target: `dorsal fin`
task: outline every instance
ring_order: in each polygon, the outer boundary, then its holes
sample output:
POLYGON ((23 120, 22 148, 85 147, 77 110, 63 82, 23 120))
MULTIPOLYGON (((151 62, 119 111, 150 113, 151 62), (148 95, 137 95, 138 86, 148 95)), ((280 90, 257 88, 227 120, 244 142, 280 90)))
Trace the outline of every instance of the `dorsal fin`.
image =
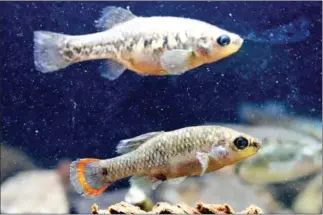
POLYGON ((148 140, 154 137, 163 132, 164 131, 159 131, 157 132, 151 132, 140 135, 133 138, 122 140, 119 143, 116 148, 116 152, 120 154, 124 154, 134 150, 148 140))
POLYGON ((119 24, 130 20, 136 18, 136 16, 129 10, 119 7, 112 6, 108 6, 103 9, 101 13, 101 17, 97 20, 95 22, 95 27, 100 31, 104 31, 109 29, 119 24))

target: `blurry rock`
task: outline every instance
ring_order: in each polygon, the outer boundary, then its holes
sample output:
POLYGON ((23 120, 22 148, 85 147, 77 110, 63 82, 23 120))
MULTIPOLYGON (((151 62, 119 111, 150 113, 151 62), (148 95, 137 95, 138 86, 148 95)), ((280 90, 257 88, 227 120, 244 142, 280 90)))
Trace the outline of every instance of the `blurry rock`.
POLYGON ((66 189, 68 182, 68 172, 66 168, 69 162, 65 161, 60 164, 56 170, 33 170, 21 172, 14 176, 7 179, 1 186, 1 213, 69 213, 69 204, 66 193, 66 189))
POLYGON ((193 208, 189 206, 186 204, 177 204, 177 207, 183 210, 184 213, 189 214, 200 214, 200 212, 195 208, 193 208))
POLYGON ((111 206, 106 210, 99 210, 99 209, 97 205, 93 205, 92 208, 92 214, 142 214, 147 213, 138 207, 128 203, 125 202, 121 202, 111 206))
POLYGON ((151 199, 151 195, 150 194, 143 191, 144 190, 134 184, 130 184, 130 185, 129 189, 124 198, 124 201, 131 204, 138 206, 143 210, 146 211, 151 211, 153 206, 153 203, 151 199))
POLYGON ((322 171, 320 174, 316 175, 314 179, 310 180, 309 182, 303 191, 297 196, 295 201, 293 205, 293 209, 298 213, 321 213, 322 211, 322 176, 322 171))
POLYGON ((157 189, 155 194, 158 201, 165 201, 174 204, 184 202, 190 206, 194 206, 194 202, 202 201, 203 203, 211 200, 220 204, 228 203, 234 208, 242 210, 248 205, 256 204, 265 211, 269 209, 266 205, 266 200, 258 197, 254 190, 250 189, 250 185, 245 184, 237 177, 232 172, 231 167, 226 167, 216 172, 206 174, 201 177, 194 177, 188 178, 180 184, 162 184, 157 189))
POLYGON ((129 189, 119 189, 115 191, 113 190, 112 190, 103 194, 97 198, 93 199, 91 198, 85 198, 76 193, 76 192, 71 195, 71 203, 75 208, 78 213, 86 214, 89 213, 89 208, 95 203, 99 205, 111 205, 124 201, 124 197, 128 190, 129 189))
POLYGON ((99 209, 97 204, 93 204, 91 208, 91 213, 94 214, 110 214, 110 212, 106 210, 103 210, 99 209))
POLYGON ((157 214, 195 214, 199 213, 196 209, 192 208, 191 208, 188 206, 184 206, 184 204, 181 204, 181 206, 175 205, 171 205, 168 203, 164 202, 160 202, 155 205, 150 213, 157 214))
POLYGON ((66 188, 69 184, 70 186, 70 181, 69 177, 70 171, 70 165, 71 161, 67 159, 61 159, 58 163, 56 169, 56 171, 59 176, 61 182, 66 188))
POLYGON ((222 205, 204 204, 201 202, 197 204, 197 208, 201 213, 206 214, 231 214, 235 213, 233 209, 227 204, 222 205))
POLYGON ((262 214, 263 212, 259 207, 252 205, 251 205, 245 210, 237 213, 240 214, 262 214))
POLYGON ((151 199, 147 197, 147 198, 140 202, 135 204, 134 205, 139 207, 140 209, 145 211, 147 212, 151 210, 152 210, 153 206, 153 203, 151 199))
POLYGON ((1 183, 6 179, 11 176, 20 171, 27 170, 36 169, 37 167, 33 162, 31 158, 24 153, 24 152, 18 149, 5 144, 5 142, 1 142, 0 148, 1 154, 1 183))
MULTIPOLYGON (((164 202, 159 202, 154 206, 152 211, 148 212, 150 214, 230 214, 237 213, 227 204, 220 205, 216 204, 206 204, 202 202, 198 203, 195 208, 189 206, 184 204, 171 205, 171 204, 164 202)), ((137 207, 125 202, 121 202, 111 206, 106 210, 100 210, 96 204, 93 205, 91 211, 92 214, 145 214, 146 212, 141 210, 137 207)), ((239 214, 259 214, 264 212, 261 209, 251 204, 248 208, 240 212, 236 212, 239 214)))
POLYGON ((105 210, 101 210, 99 209, 97 204, 93 204, 91 207, 91 213, 94 214, 110 214, 105 210))
POLYGON ((265 186, 259 186, 255 185, 257 186, 250 186, 250 189, 254 190, 254 191, 259 198, 261 200, 266 204, 266 208, 267 208, 266 212, 269 213, 293 213, 293 211, 286 208, 284 206, 281 202, 277 201, 276 200, 273 196, 273 192, 278 193, 274 191, 265 186))

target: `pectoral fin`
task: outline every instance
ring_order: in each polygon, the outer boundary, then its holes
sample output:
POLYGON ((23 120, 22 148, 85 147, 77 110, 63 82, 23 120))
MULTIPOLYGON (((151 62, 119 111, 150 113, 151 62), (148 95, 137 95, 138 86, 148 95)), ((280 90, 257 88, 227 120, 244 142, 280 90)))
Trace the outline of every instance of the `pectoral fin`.
POLYGON ((213 145, 210 152, 209 153, 203 152, 198 152, 196 153, 196 157, 199 161, 201 165, 202 169, 202 171, 200 175, 202 175, 204 174, 208 167, 208 162, 209 164, 210 159, 219 160, 226 158, 229 154, 229 153, 225 147, 223 146, 221 146, 213 145))
POLYGON ((164 182, 164 181, 159 179, 152 176, 132 176, 129 181, 130 181, 131 187, 135 187, 138 189, 147 196, 149 196, 152 190, 155 190, 160 184, 164 182))
POLYGON ((200 176, 202 176, 204 174, 208 167, 209 159, 209 155, 206 153, 202 152, 198 152, 196 153, 196 157, 199 161, 202 169, 200 176))
POLYGON ((169 50, 165 51, 161 57, 160 61, 163 68, 168 74, 179 75, 185 72, 190 69, 191 63, 195 56, 195 54, 192 50, 176 49, 174 50, 169 50))

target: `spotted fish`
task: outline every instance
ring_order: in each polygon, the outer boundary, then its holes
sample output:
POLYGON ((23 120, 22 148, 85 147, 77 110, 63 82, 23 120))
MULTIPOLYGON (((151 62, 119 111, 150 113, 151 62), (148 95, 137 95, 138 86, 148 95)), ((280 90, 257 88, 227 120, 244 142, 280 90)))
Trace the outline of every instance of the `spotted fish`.
POLYGON ((238 35, 202 21, 186 18, 164 16, 142 17, 136 16, 129 10, 118 7, 110 6, 103 9, 101 17, 95 22, 99 32, 85 35, 68 35, 46 31, 34 31, 34 61, 36 69, 44 73, 48 73, 63 69, 73 64, 84 61, 101 59, 105 59, 105 62, 100 70, 102 76, 111 80, 117 79, 126 69, 133 71, 141 75, 178 75, 198 67, 204 64, 216 62, 237 52, 243 44, 243 39, 238 35))
POLYGON ((124 178, 131 177, 130 182, 132 187, 136 187, 146 193, 154 189, 161 183, 165 181, 173 183, 179 183, 184 180, 186 176, 197 176, 217 170, 247 158, 257 153, 262 144, 256 139, 246 134, 238 132, 229 128, 218 126, 192 126, 170 131, 162 131, 146 133, 130 139, 122 140, 117 146, 117 152, 122 155, 112 158, 103 160, 91 158, 80 159, 71 163, 70 170, 70 180, 77 192, 85 196, 98 196, 103 192, 114 182, 124 178))

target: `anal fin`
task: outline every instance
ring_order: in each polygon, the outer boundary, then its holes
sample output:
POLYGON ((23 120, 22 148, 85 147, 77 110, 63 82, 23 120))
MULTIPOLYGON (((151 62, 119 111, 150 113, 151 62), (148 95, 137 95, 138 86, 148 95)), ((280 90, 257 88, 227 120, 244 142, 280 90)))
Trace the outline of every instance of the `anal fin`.
POLYGON ((116 62, 118 61, 110 60, 106 60, 103 65, 102 64, 99 70, 101 74, 101 76, 110 80, 114 80, 118 78, 126 69, 126 68, 123 64, 116 62))
POLYGON ((129 181, 132 188, 135 187, 135 188, 140 190, 143 194, 147 196, 151 193, 153 182, 149 180, 148 179, 146 176, 132 176, 129 181))
POLYGON ((156 190, 159 185, 163 183, 163 181, 159 180, 155 181, 154 181, 152 185, 152 190, 156 190))

